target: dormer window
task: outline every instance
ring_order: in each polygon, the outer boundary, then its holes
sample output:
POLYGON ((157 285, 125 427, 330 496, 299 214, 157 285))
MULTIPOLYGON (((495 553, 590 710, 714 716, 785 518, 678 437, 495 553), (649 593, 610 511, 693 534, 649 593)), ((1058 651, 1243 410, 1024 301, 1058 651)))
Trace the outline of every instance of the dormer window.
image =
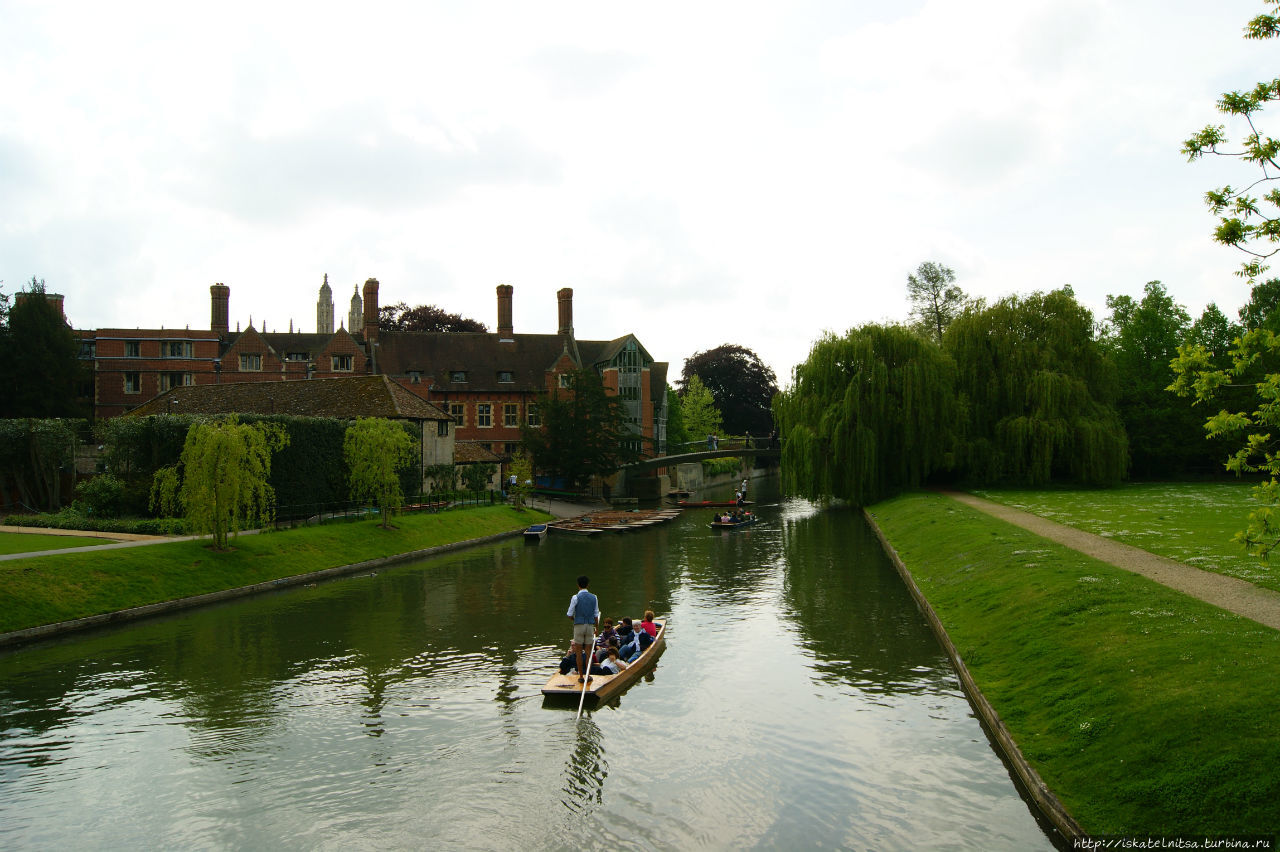
POLYGON ((332 371, 337 372, 351 372, 353 369, 353 360, 352 355, 348 354, 332 355, 332 371))
POLYGON ((498 383, 513 383, 514 380, 512 371, 498 371, 497 378, 498 383))
POLYGON ((449 372, 449 381, 455 383, 463 383, 467 382, 467 375, 465 370, 454 370, 449 372))
POLYGON ((558 376, 558 384, 560 388, 572 388, 572 375, 568 373, 560 373, 558 376))
POLYGON ((241 354, 239 357, 239 367, 240 371, 262 371, 262 354, 241 354))

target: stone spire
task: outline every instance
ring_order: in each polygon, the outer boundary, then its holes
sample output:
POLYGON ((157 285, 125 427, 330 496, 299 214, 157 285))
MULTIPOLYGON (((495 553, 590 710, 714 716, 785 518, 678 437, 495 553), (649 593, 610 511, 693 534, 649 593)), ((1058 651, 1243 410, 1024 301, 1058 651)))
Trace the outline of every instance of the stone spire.
POLYGON ((347 327, 350 332, 355 333, 362 329, 364 325, 362 305, 362 301, 359 292, 358 285, 353 285, 353 295, 351 299, 347 327))
POLYGON ((319 291, 319 296, 317 304, 317 333, 330 334, 334 333, 334 307, 331 290, 326 272, 324 276, 324 281, 319 291))

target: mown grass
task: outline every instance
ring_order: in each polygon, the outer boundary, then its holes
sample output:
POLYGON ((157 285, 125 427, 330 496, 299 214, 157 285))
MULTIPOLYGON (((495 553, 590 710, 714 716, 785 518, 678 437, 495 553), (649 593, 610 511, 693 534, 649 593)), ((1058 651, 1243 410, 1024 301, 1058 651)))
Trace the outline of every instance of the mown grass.
POLYGON ((218 553, 209 550, 207 540, 162 543, 126 549, 39 556, 0 563, 0 633, 258 583, 517 529, 551 517, 537 510, 516 511, 506 506, 488 506, 433 514, 409 514, 396 518, 397 530, 383 530, 372 520, 239 536, 232 540, 233 551, 218 553))
POLYGON ((1257 504, 1251 494, 1252 484, 1244 482, 1128 484, 1114 489, 1056 489, 1034 490, 1002 489, 974 490, 974 494, 1201 568, 1280 591, 1280 557, 1266 562, 1247 554, 1231 537, 1247 526, 1247 516, 1257 504))
POLYGON ((1273 834, 1280 825, 1280 718, 1280 633, 1042 539, 937 494, 912 494, 879 504, 870 510, 938 614, 980 688, 1008 726, 1023 753, 1086 830, 1095 834, 1273 834))
POLYGON ((116 540, 108 537, 71 536, 31 533, 0 532, 0 555, 5 555, 68 548, 73 548, 110 543, 116 540))

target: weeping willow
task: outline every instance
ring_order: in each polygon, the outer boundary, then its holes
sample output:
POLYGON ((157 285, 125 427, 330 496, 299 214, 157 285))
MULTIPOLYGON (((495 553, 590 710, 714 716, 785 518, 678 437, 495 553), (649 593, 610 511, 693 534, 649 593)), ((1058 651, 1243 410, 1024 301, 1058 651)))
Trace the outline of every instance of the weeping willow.
POLYGON ((930 472, 949 466, 953 437, 950 426, 955 422, 954 365, 938 346, 902 326, 865 325, 840 337, 828 334, 814 345, 806 361, 794 369, 791 387, 774 398, 774 420, 785 439, 782 462, 782 486, 787 493, 814 499, 840 498, 862 506, 923 482, 930 472))
POLYGON ((1069 287, 1049 292, 1009 297, 990 305, 975 305, 951 323, 942 346, 955 362, 958 402, 965 413, 956 450, 956 463, 960 474, 970 481, 1038 485, 1057 479, 1100 485, 1116 484, 1124 475, 1128 462, 1128 442, 1114 405, 1117 389, 1115 370, 1094 339, 1092 314, 1077 302, 1069 287))

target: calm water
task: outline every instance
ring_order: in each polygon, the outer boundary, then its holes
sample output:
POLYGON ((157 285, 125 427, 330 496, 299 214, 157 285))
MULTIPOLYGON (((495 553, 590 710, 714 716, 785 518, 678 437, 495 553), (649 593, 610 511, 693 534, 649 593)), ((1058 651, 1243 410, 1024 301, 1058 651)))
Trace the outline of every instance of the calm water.
POLYGON ((398 568, 10 652, 0 656, 0 848, 152 848, 809 849, 1051 849, 971 712, 947 660, 859 516, 849 511, 819 511, 804 502, 769 502, 766 490, 760 526, 714 534, 699 511, 657 529, 590 540, 553 536, 537 547, 514 541, 398 568), (639 614, 647 606, 671 617, 667 650, 651 676, 577 723, 572 709, 545 705, 539 690, 570 638, 564 607, 585 571, 607 614, 639 614))

